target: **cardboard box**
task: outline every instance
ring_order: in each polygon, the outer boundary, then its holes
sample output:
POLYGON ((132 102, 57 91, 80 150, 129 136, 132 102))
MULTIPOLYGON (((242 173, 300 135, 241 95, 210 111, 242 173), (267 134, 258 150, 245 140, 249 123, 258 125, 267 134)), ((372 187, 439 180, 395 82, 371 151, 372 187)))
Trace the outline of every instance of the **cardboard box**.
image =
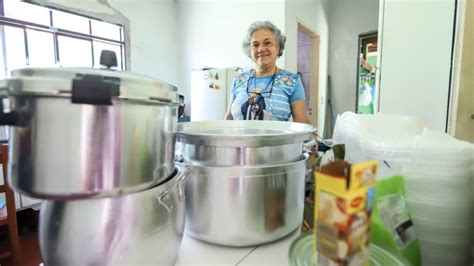
POLYGON ((315 173, 316 180, 315 207, 315 222, 314 229, 316 242, 315 246, 318 254, 317 265, 369 265, 370 228, 372 207, 375 194, 374 190, 377 173, 377 160, 352 165, 345 161, 334 161, 324 166, 315 173))

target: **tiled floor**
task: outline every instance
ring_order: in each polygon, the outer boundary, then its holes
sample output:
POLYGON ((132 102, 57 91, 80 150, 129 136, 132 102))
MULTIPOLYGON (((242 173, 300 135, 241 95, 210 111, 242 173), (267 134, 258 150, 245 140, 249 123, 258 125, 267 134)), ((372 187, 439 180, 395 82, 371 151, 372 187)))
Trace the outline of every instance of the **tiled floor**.
MULTIPOLYGON (((38 212, 31 210, 24 210, 17 213, 18 224, 20 235, 20 244, 21 256, 19 265, 24 266, 38 266, 41 262, 40 248, 39 247, 37 226, 38 212)), ((0 241, 4 246, 8 246, 8 236, 7 229, 8 228, 4 227, 0 229, 0 241)), ((13 266, 13 262, 10 260, 6 260, 4 261, 0 261, 0 266, 13 266)))

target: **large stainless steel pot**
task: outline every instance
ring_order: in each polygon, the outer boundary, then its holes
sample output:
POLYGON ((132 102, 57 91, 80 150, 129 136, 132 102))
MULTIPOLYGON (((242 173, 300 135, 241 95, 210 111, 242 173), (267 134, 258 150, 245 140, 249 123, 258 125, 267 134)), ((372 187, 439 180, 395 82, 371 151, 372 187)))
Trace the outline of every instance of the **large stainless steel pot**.
POLYGON ((200 164, 210 166, 263 165, 286 163, 299 160, 303 152, 303 141, 307 140, 310 134, 315 131, 314 127, 307 124, 276 121, 206 121, 183 123, 178 124, 176 151, 176 160, 188 164, 200 164))
POLYGON ((213 167, 205 166, 189 166, 192 170, 188 181, 185 186, 187 217, 186 228, 191 235, 199 239, 212 243, 231 246, 249 246, 273 241, 285 236, 294 230, 301 224, 304 206, 304 198, 305 168, 307 156, 296 162, 278 165, 264 166, 213 167))
POLYGON ((38 198, 58 199, 113 195, 141 190, 155 185, 169 176, 174 168, 174 148, 179 96, 175 86, 161 81, 122 72, 85 69, 47 68, 26 68, 12 72, 12 78, 3 82, 1 87, 11 102, 9 110, 1 108, 0 124, 12 125, 10 143, 10 183, 17 191, 38 198))
POLYGON ((73 200, 67 201, 44 201, 40 212, 39 233, 41 252, 45 265, 153 265, 172 265, 177 257, 184 229, 185 219, 184 182, 190 171, 186 170, 174 175, 166 182, 152 188, 139 192, 115 197, 73 200))

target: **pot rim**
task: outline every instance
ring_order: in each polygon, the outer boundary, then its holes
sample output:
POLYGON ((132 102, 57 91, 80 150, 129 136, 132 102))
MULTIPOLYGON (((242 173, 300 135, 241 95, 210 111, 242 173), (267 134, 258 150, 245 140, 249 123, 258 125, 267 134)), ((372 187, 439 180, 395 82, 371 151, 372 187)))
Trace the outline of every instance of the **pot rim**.
MULTIPOLYGON (((13 70, 11 78, 4 80, 0 83, 1 90, 6 92, 10 96, 41 96, 69 98, 74 97, 74 91, 75 87, 80 91, 85 90, 84 85, 75 85, 74 80, 81 79, 90 76, 100 77, 102 81, 109 81, 116 85, 118 91, 112 93, 112 99, 145 101, 178 106, 180 102, 179 97, 179 90, 176 85, 156 79, 141 75, 135 74, 125 71, 116 71, 96 69, 80 68, 36 68, 29 67, 13 70)), ((106 86, 103 84, 94 84, 94 86, 106 86)))
POLYGON ((301 158, 298 160, 293 162, 276 164, 274 165, 247 165, 225 166, 208 166, 204 164, 199 164, 195 165, 186 163, 180 163, 176 162, 175 165, 179 166, 192 169, 192 171, 199 171, 203 170, 208 172, 217 171, 224 171, 228 175, 245 175, 246 177, 255 176, 265 176, 269 174, 267 173, 260 174, 262 173, 252 174, 258 172, 272 171, 273 174, 278 173, 285 172, 300 171, 299 167, 305 164, 309 157, 308 153, 303 153, 301 158))
POLYGON ((217 146, 242 147, 277 146, 292 143, 302 142, 308 139, 309 135, 317 130, 311 125, 302 123, 279 121, 233 120, 223 120, 221 121, 203 121, 179 123, 176 135, 176 141, 187 144, 217 146), (247 134, 242 133, 241 130, 251 130, 258 131, 247 134), (237 132, 231 132, 226 134, 223 130, 234 130, 237 132))
POLYGON ((103 194, 91 195, 87 197, 69 197, 61 196, 56 198, 52 197, 42 199, 46 201, 59 202, 76 202, 80 203, 87 202, 94 202, 102 200, 125 200, 126 198, 141 197, 146 195, 150 193, 154 194, 163 191, 167 191, 177 183, 182 175, 189 175, 185 168, 175 167, 171 175, 164 180, 150 187, 141 188, 137 190, 131 189, 122 190, 116 193, 103 194))

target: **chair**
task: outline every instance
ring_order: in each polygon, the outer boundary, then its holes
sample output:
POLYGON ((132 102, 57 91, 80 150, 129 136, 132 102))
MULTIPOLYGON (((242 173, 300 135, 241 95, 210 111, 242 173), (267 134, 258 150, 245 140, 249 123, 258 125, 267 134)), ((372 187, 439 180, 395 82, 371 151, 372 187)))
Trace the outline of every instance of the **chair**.
POLYGON ((0 226, 8 225, 10 247, 10 251, 0 254, 0 261, 3 261, 11 256, 14 265, 20 265, 20 245, 17 222, 15 202, 14 192, 13 191, 8 184, 8 172, 7 168, 8 162, 8 144, 0 144, 0 162, 2 166, 4 181, 4 185, 0 185, 0 193, 5 193, 7 213, 8 214, 6 218, 0 218, 0 226))

